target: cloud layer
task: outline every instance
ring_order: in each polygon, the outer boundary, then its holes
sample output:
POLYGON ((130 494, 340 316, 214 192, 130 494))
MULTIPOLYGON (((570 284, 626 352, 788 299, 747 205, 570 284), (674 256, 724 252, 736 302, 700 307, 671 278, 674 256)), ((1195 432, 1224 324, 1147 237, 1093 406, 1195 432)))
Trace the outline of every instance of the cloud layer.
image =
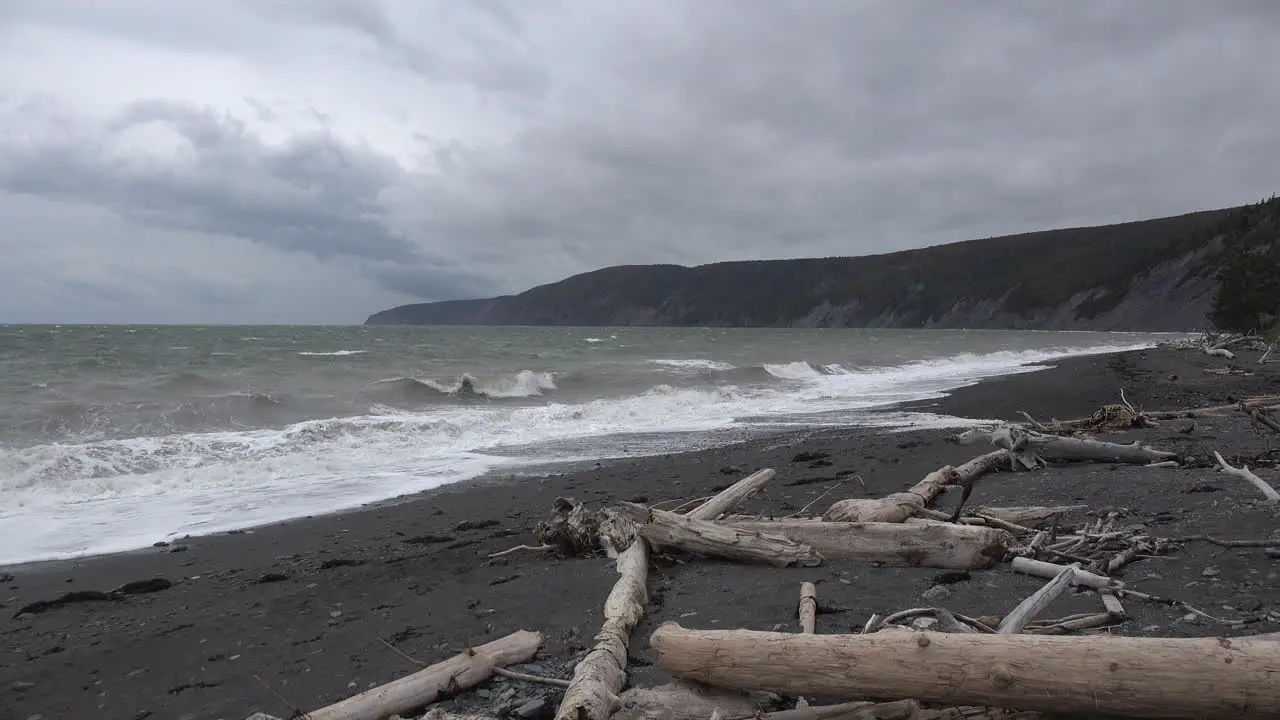
POLYGON ((387 0, 229 1, 216 6, 176 0, 46 1, 9 3, 0 13, 0 322, 357 322, 370 312, 400 302, 505 293, 610 264, 861 254, 1057 226, 1111 222, 1248 202, 1280 190, 1280 87, 1271 75, 1280 62, 1280 4, 1264 1, 1157 0, 1006 3, 875 0, 818 3, 724 0, 667 3, 548 0, 538 3, 387 0))

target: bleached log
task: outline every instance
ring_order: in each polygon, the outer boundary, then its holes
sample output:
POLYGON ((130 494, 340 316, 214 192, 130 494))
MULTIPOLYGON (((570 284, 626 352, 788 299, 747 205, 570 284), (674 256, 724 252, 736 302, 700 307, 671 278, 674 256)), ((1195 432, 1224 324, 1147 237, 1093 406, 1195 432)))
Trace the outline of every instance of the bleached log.
POLYGON ((811 634, 816 632, 816 611, 817 607, 816 592, 816 585, 811 582, 802 582, 800 592, 800 599, 798 605, 798 615, 801 632, 811 634))
POLYGON ((985 440, 991 444, 1006 449, 1017 463, 1029 470, 1045 465, 1047 460, 1108 462, 1144 464, 1161 461, 1176 457, 1175 453, 1156 450, 1137 441, 1126 444, 1039 433, 1014 426, 1005 426, 989 431, 971 429, 955 436, 956 441, 966 446, 985 440))
POLYGON ((637 523, 639 534, 656 548, 676 548, 701 555, 717 557, 749 563, 772 565, 778 567, 801 566, 812 567, 822 563, 822 557, 808 546, 779 535, 767 535, 664 511, 626 502, 617 504, 619 514, 637 523))
POLYGON ((958 467, 946 466, 931 473, 907 491, 896 493, 877 499, 848 499, 834 503, 822 517, 827 521, 866 522, 881 522, 900 523, 913 516, 915 508, 925 507, 934 500, 943 489, 950 485, 970 485, 979 477, 998 468, 1008 455, 1004 450, 983 454, 958 467))
MULTIPOLYGON (((602 628, 596 636, 594 647, 577 666, 556 714, 556 720, 606 720, 619 706, 619 695, 626 683, 630 635, 644 615, 646 603, 649 543, 642 532, 631 540, 628 549, 617 557, 616 565, 619 577, 606 600, 602 628)), ((690 523, 704 523, 731 509, 772 478, 775 472, 766 468, 741 480, 683 516, 670 513, 664 514, 690 523)), ((601 543, 607 545, 634 534, 633 518, 629 519, 626 513, 608 513, 601 524, 601 543)))
POLYGON ((1239 468, 1234 467, 1227 463, 1218 451, 1214 451, 1214 456, 1221 468, 1222 472, 1235 476, 1248 481, 1258 489, 1270 503, 1280 502, 1280 493, 1254 473, 1246 466, 1239 468))
POLYGON ((662 669, 673 675, 731 689, 751 688, 786 694, 837 698, 910 697, 924 703, 991 706, 1035 711, 1210 720, 1258 720, 1275 717, 1280 703, 1280 644, 1258 640, 1207 638, 1070 637, 1021 634, 876 633, 864 635, 811 635, 743 630, 691 630, 669 621, 656 629, 650 640, 662 669))
POLYGON ((1230 360, 1234 359, 1235 355, 1230 351, 1221 347, 1216 347, 1214 348, 1206 348, 1204 351, 1205 354, 1210 356, 1221 357, 1230 360))
MULTIPOLYGON (((1030 525, 1052 519, 1056 515, 1061 515, 1071 512, 1088 509, 1088 505, 1073 505, 1069 506, 1021 506, 999 507, 980 507, 974 508, 973 512, 980 512, 984 515, 1017 525, 1030 525)), ((977 519, 971 522, 982 522, 977 519)), ((962 521, 970 519, 962 517, 962 521)))
POLYGON ((638 538, 617 558, 616 567, 620 576, 607 598, 604 607, 604 623, 595 637, 595 645, 585 658, 576 665, 573 676, 556 713, 556 720, 606 720, 618 706, 618 696, 627 681, 627 659, 631 633, 644 615, 647 596, 648 548, 644 538, 638 538))
POLYGON ((776 473, 773 469, 766 468, 758 471, 739 481, 696 508, 686 513, 686 517, 701 520, 715 520, 753 494, 775 477, 776 473))
POLYGON ((447 660, 429 666, 415 673, 371 689, 324 708, 312 711, 306 715, 311 720, 381 720, 387 716, 401 714, 436 701, 444 693, 474 687, 492 678, 494 667, 530 662, 543 645, 544 639, 541 633, 529 631, 518 631, 493 641, 468 650, 447 660))
POLYGON ((988 569, 1000 563, 1014 539, 1005 531, 990 527, 936 522, 920 524, 906 524, 894 522, 853 522, 792 520, 729 521, 721 524, 738 529, 774 536, 782 536, 810 547, 827 561, 876 562, 898 567, 930 567, 950 569, 988 569))
MULTIPOLYGON (((1033 576, 1048 579, 1053 579, 1066 568, 1073 567, 1022 557, 1016 557, 1009 563, 1014 571, 1033 576)), ((1124 582, 1095 574, 1075 566, 1072 576, 1072 584, 1100 589, 1110 589, 1124 587, 1124 582)))
POLYGON ((1002 619, 996 630, 998 634, 1015 634, 1020 632, 1055 600, 1061 596, 1072 584, 1075 567, 1070 566, 1065 568, 1056 576, 1035 593, 1024 600, 1002 619))
POLYGON ((1260 357, 1258 361, 1259 364, 1266 364, 1278 345, 1274 342, 1267 346, 1265 352, 1260 357))

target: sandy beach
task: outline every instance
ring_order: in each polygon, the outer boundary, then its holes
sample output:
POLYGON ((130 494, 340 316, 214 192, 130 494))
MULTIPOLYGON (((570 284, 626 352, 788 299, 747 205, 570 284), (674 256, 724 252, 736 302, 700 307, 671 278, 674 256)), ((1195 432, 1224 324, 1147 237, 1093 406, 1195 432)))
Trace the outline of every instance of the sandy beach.
MULTIPOLYGON (((295 708, 314 709, 417 669, 386 644, 427 663, 522 628, 544 632, 548 641, 536 671, 565 677, 598 628, 603 600, 617 576, 605 559, 558 559, 539 553, 520 553, 487 562, 486 555, 532 541, 532 529, 560 495, 596 504, 622 500, 669 506, 709 495, 759 468, 775 468, 778 477, 749 506, 751 511, 820 513, 836 499, 880 496, 906 488, 944 464, 959 464, 987 450, 946 441, 955 431, 926 430, 894 432, 855 428, 794 433, 701 452, 611 461, 542 477, 491 477, 360 510, 179 542, 133 553, 0 568, 0 718, 56 720, 79 718, 241 719, 257 711, 288 718, 295 708), (75 591, 103 591, 158 576, 173 585, 118 601, 80 602, 14 617, 25 605, 75 591)), ((817 633, 856 632, 870 615, 919 605, 926 590, 955 612, 977 615, 1005 612, 1044 582, 1001 567, 956 579, 933 569, 826 564, 817 568, 763 568, 710 560, 682 563, 659 560, 651 572, 649 609, 634 638, 632 684, 663 683, 646 638, 667 619, 695 628, 794 629, 796 591, 802 580, 816 582, 821 600, 846 610, 818 616, 817 633)), ((913 408, 968 418, 1016 421, 1020 409, 1043 421, 1084 416, 1120 397, 1151 411, 1228 404, 1243 396, 1280 392, 1280 365, 1259 366, 1253 353, 1241 352, 1234 363, 1190 351, 1156 350, 1058 360, 1050 370, 989 380, 913 408), (1253 372, 1247 375, 1213 375, 1203 370, 1233 365, 1253 372)), ((1079 463, 993 477, 977 485, 970 505, 1088 505, 1079 518, 1113 511, 1166 537, 1205 533, 1231 538, 1267 538, 1280 517, 1253 486, 1199 463, 1174 469, 1079 463)), ((1230 549, 1190 542, 1173 555, 1138 561, 1124 570, 1125 581, 1147 593, 1176 598, 1223 617, 1249 619, 1231 626, 1192 618, 1175 608, 1136 602, 1126 606, 1132 618, 1115 631, 1127 635, 1182 636, 1246 635, 1280 630, 1280 556, 1263 548, 1230 549)), ((1280 436, 1237 413, 1115 434, 1107 439, 1140 439, 1181 456, 1244 458, 1263 478, 1280 487, 1280 436)), ((499 679, 449 702, 537 719, 555 712, 555 689, 499 679)), ((1092 610, 1095 599, 1067 595, 1053 607, 1062 614, 1092 610)), ((948 509, 959 495, 948 492, 937 505, 948 509)))

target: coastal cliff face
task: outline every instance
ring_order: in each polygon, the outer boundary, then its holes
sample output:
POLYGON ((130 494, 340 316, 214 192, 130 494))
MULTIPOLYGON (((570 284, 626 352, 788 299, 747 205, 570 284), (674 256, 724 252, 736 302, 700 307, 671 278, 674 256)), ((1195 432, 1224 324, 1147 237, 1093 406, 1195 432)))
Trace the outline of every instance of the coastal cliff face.
POLYGON ((1215 290, 1226 231, 1240 207, 1116 225, 1048 231, 976 240, 875 256, 719 263, 689 268, 675 265, 619 266, 582 274, 511 296, 406 305, 376 313, 365 322, 372 325, 540 325, 579 326, 848 327, 1183 331, 1203 329, 1215 290))

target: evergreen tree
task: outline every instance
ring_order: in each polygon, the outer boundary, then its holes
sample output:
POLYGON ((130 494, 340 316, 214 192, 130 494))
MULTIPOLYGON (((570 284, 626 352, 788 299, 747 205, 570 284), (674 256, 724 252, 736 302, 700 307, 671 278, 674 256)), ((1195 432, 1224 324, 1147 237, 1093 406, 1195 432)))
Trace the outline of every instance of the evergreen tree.
POLYGON ((1275 326, 1280 315, 1280 211, 1280 205, 1273 199, 1244 209, 1234 221, 1228 233, 1223 263, 1217 276, 1218 284, 1210 312, 1210 320, 1219 331, 1246 333, 1262 333, 1275 326))

